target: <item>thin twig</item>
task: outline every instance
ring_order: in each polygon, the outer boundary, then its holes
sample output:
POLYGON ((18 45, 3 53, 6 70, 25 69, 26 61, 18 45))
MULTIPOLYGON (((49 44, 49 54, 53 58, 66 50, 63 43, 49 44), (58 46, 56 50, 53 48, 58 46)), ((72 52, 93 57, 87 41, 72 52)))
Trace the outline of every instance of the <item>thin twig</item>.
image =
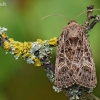
POLYGON ((94 26, 99 22, 100 22, 100 15, 96 15, 91 17, 94 19, 90 24, 88 29, 90 30, 93 29, 94 26))
POLYGON ((87 93, 87 92, 83 94, 82 94, 80 98, 80 100, 100 100, 100 98, 96 96, 92 93, 87 93))

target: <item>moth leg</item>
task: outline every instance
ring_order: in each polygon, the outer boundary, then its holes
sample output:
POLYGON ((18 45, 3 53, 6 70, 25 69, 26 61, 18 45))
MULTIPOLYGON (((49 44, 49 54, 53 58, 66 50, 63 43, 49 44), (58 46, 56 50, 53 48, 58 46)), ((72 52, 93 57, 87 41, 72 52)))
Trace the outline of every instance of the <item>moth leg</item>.
POLYGON ((92 6, 87 7, 87 18, 85 24, 87 26, 88 26, 92 18, 92 14, 94 6, 95 5, 90 5, 92 6))
POLYGON ((99 21, 100 23, 100 15, 95 15, 91 17, 94 19, 90 24, 88 28, 88 30, 91 30, 99 21))
POLYGON ((53 72, 54 74, 55 66, 51 63, 49 64, 43 64, 43 68, 46 70, 49 70, 53 72))

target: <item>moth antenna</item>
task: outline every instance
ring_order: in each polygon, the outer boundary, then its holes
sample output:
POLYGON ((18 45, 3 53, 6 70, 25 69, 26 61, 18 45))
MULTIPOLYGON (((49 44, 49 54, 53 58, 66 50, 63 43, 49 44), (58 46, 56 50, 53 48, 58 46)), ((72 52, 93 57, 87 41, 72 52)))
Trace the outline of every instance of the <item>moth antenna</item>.
MULTIPOLYGON (((84 11, 77 16, 74 20, 75 20, 79 17, 86 12, 88 11, 86 10, 84 11)), ((95 10, 100 10, 100 9, 92 9, 95 10)))
POLYGON ((86 10, 84 11, 77 16, 74 20, 75 20, 79 17, 86 12, 88 11, 86 10))
POLYGON ((92 9, 95 10, 100 10, 100 9, 92 9))
POLYGON ((45 16, 41 19, 43 20, 45 18, 52 16, 60 16, 70 21, 70 19, 63 15, 57 14, 52 14, 50 15, 45 16))

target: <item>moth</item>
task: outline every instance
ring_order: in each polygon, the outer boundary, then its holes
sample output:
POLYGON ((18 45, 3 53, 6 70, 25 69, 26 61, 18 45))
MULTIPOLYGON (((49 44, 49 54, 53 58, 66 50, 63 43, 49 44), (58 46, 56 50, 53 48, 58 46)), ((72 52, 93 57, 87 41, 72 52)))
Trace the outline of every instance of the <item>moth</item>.
POLYGON ((97 82, 96 71, 94 62, 91 49, 90 44, 88 40, 88 31, 92 29, 97 22, 100 21, 100 18, 99 20, 98 16, 92 16, 92 14, 94 6, 92 5, 88 7, 87 8, 87 17, 86 21, 84 25, 81 25, 77 24, 75 20, 71 20, 65 28, 64 28, 62 33, 58 39, 58 43, 56 59, 55 65, 54 78, 54 85, 56 85, 52 88, 54 88, 56 92, 59 92, 63 90, 66 91, 66 95, 70 97, 70 99, 79 99, 80 95, 82 95, 83 92, 92 92, 92 89, 96 87, 97 82), (93 19, 94 19, 91 23, 89 22, 93 19))
MULTIPOLYGON (((97 82, 96 71, 94 62, 91 49, 90 44, 88 40, 88 33, 96 24, 96 23, 100 22, 100 15, 92 15, 93 10, 100 10, 100 9, 92 9, 95 7, 92 5, 88 7, 87 8, 87 18, 85 24, 81 25, 76 23, 76 21, 74 20, 70 20, 70 21, 66 27, 64 28, 62 33, 58 39, 57 52, 55 67, 50 61, 50 57, 52 49, 51 46, 53 45, 49 45, 47 41, 45 41, 45 44, 40 46, 35 43, 33 44, 31 52, 29 50, 29 54, 31 53, 38 58, 42 63, 44 69, 48 72, 47 75, 52 82, 54 81, 54 88, 56 92, 65 91, 66 95, 71 98, 70 99, 70 100, 75 99, 75 100, 80 98, 79 97, 85 92, 88 93, 92 92, 93 88, 95 88, 97 84, 97 82)), ((4 43, 5 41, 9 42, 8 37, 1 35, 0 38, 0 46, 4 47, 4 43)), ((0 28, 0 35, 8 29, 3 28, 0 28)), ((30 57, 28 60, 29 64, 30 63, 33 61, 30 57)), ((84 13, 84 12, 80 14, 80 15, 84 13)), ((7 46, 9 47, 8 44, 7 46)), ((46 17, 48 17, 47 15, 46 17)), ((13 49, 15 49, 14 47, 13 49)))

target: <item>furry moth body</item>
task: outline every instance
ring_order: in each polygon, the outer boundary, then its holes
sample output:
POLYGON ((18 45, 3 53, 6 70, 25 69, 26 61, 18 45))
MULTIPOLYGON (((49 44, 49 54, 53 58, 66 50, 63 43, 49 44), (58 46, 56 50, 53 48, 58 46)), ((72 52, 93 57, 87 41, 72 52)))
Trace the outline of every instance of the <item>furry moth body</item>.
POLYGON ((80 84, 81 86, 88 87, 88 88, 95 87, 97 82, 96 78, 96 74, 95 67, 93 59, 89 42, 87 38, 87 34, 84 33, 84 31, 83 26, 79 25, 75 22, 71 22, 63 31, 60 37, 59 38, 57 52, 55 72, 55 83, 57 87, 62 88, 66 88, 73 85, 74 84, 80 84))
POLYGON ((74 20, 70 21, 70 22, 67 27, 64 28, 62 33, 60 37, 58 39, 58 43, 56 59, 55 68, 54 81, 54 85, 56 86, 52 87, 58 92, 64 90, 68 91, 66 92, 67 96, 68 96, 73 99, 79 99, 79 96, 84 92, 91 92, 91 89, 95 88, 97 83, 96 73, 94 61, 93 59, 91 50, 89 41, 88 40, 88 32, 87 27, 89 26, 88 22, 90 21, 90 18, 89 18, 92 12, 93 6, 89 6, 91 7, 87 7, 89 8, 87 9, 91 11, 88 11, 88 17, 86 23, 88 25, 81 25, 77 24, 74 20))
POLYGON ((87 38, 88 38, 87 34, 86 34, 82 25, 78 25, 75 21, 71 21, 69 25, 66 27, 64 29, 60 37, 59 36, 57 51, 56 61, 55 68, 55 86, 60 89, 65 89, 70 87, 74 85, 79 85, 83 87, 92 88, 94 88, 95 87, 97 83, 95 67, 93 59, 89 42, 87 38))

